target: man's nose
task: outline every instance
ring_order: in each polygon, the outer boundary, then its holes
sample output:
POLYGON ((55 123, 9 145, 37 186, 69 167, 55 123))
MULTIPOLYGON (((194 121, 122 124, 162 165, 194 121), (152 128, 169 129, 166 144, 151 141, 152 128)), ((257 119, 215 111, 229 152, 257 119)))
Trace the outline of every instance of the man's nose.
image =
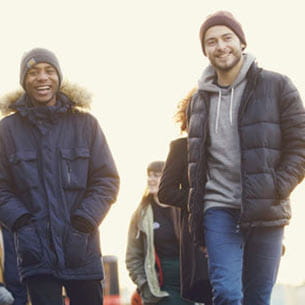
POLYGON ((226 46, 226 44, 223 40, 219 40, 217 43, 217 49, 220 49, 221 50, 225 48, 226 46))
POLYGON ((48 74, 46 72, 42 71, 40 72, 39 72, 38 76, 38 80, 43 81, 43 80, 47 80, 48 78, 48 74))

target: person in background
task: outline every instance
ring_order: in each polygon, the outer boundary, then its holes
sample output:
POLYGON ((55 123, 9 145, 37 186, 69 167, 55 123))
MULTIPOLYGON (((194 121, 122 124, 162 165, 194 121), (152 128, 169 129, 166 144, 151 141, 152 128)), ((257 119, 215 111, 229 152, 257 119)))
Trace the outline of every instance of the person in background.
POLYGON ((97 120, 87 110, 90 103, 90 96, 78 86, 64 86, 62 82, 62 73, 57 57, 49 50, 36 47, 23 55, 20 67, 20 84, 24 90, 17 94, 6 96, 1 104, 2 113, 6 116, 0 121, 0 223, 14 234, 19 274, 27 287, 32 305, 62 305, 62 290, 64 286, 72 305, 100 305, 104 302, 101 281, 104 275, 101 256, 99 226, 116 199, 119 186, 119 176, 105 137, 97 120))
MULTIPOLYGON (((193 244, 188 225, 188 219, 189 215, 187 205, 188 193, 189 187, 187 173, 187 138, 183 136, 171 142, 169 151, 160 182, 158 194, 159 201, 168 205, 179 208, 181 212, 180 227, 180 249, 181 293, 184 298, 197 302, 201 302, 207 305, 212 304, 212 298, 211 287, 208 279, 207 258, 201 249, 193 244)), ((187 117, 186 110, 190 102, 193 95, 198 89, 194 87, 178 105, 178 110, 175 116, 177 122, 180 126, 180 130, 182 135, 186 133, 187 125, 187 117)))
POLYGON ((143 301, 144 305, 154 304, 163 305, 188 305, 193 304, 181 298, 180 293, 179 256, 179 243, 180 239, 179 226, 180 213, 178 209, 161 204, 157 197, 158 188, 162 171, 164 165, 164 161, 154 161, 148 165, 147 172, 147 189, 138 207, 132 216, 129 228, 126 255, 126 265, 132 280, 135 283, 143 301))
POLYGON ((244 52, 247 45, 246 37, 241 25, 229 11, 219 11, 207 17, 200 29, 200 40, 203 53, 210 61, 198 83, 198 90, 194 95, 188 109, 188 168, 190 188, 188 202, 190 213, 190 227, 194 242, 207 249, 210 281, 213 286, 214 305, 269 305, 273 287, 276 281, 282 250, 282 241, 285 227, 291 219, 290 194, 305 176, 305 112, 299 92, 288 77, 275 72, 264 70, 258 66, 253 55, 244 52))
POLYGON ((14 302, 14 298, 9 290, 5 287, 4 282, 3 276, 4 270, 4 261, 3 243, 2 234, 2 229, 0 228, 1 232, 0 230, 0 305, 12 305, 14 302))
POLYGON ((13 305, 14 303, 14 298, 10 292, 1 281, 0 283, 0 305, 13 305))
POLYGON ((28 299, 26 285, 21 282, 18 271, 17 266, 17 256, 14 243, 13 234, 3 226, 2 231, 3 240, 4 256, 4 267, 3 276, 6 288, 11 292, 14 298, 14 302, 13 305, 25 305, 28 303, 28 299))

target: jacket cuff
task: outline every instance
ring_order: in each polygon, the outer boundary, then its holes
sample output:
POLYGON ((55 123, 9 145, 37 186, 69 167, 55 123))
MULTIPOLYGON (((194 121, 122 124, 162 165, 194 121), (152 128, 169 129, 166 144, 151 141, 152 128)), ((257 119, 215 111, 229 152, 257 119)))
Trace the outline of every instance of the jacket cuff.
POLYGON ((142 278, 138 280, 137 281, 137 287, 140 291, 142 287, 147 283, 147 279, 143 278, 142 278))
POLYGON ((95 227, 90 221, 83 217, 79 215, 74 215, 71 220, 72 226, 79 231, 83 233, 90 233, 94 231, 95 227))
POLYGON ((19 230, 22 227, 29 224, 33 221, 33 216, 31 214, 27 213, 19 217, 15 222, 12 227, 12 231, 14 232, 19 230))
POLYGON ((9 202, 2 205, 0 205, 0 212, 1 218, 0 216, 1 221, 7 229, 12 230, 13 227, 17 220, 24 215, 27 214, 31 215, 28 210, 24 207, 18 204, 13 204, 13 202, 9 202))
POLYGON ((77 215, 87 220, 88 221, 96 228, 98 227, 106 215, 109 210, 111 205, 105 204, 106 205, 102 205, 97 209, 98 208, 93 209, 90 205, 86 205, 87 202, 82 203, 79 208, 73 213, 72 218, 77 215))

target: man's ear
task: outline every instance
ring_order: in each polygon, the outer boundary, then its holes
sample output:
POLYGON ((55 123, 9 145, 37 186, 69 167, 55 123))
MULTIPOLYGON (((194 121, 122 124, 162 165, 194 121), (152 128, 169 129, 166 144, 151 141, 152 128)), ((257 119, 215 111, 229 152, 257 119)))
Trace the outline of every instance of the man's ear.
POLYGON ((246 47, 246 45, 242 43, 241 44, 241 48, 243 52, 246 47))

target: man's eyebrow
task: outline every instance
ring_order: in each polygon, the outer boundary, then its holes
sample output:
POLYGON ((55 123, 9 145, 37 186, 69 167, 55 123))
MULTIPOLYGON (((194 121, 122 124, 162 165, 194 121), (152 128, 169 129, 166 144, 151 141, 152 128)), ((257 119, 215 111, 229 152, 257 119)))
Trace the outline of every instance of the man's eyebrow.
POLYGON ((231 32, 226 32, 228 33, 225 33, 221 36, 233 35, 233 33, 231 32))
MULTIPOLYGON (((39 67, 36 65, 32 67, 28 70, 37 70, 41 68, 39 67)), ((44 68, 48 68, 49 70, 49 68, 56 69, 50 64, 46 64, 48 65, 44 68)))
POLYGON ((216 39, 215 37, 210 37, 206 39, 204 40, 207 41, 208 41, 216 39))
MULTIPOLYGON (((232 32, 226 32, 222 34, 220 35, 222 36, 231 35, 235 34, 232 32)), ((216 38, 216 36, 210 36, 212 37, 208 37, 207 40, 216 38)))
POLYGON ((45 66, 46 69, 50 69, 50 68, 55 70, 55 69, 52 65, 48 64, 49 65, 45 66))

